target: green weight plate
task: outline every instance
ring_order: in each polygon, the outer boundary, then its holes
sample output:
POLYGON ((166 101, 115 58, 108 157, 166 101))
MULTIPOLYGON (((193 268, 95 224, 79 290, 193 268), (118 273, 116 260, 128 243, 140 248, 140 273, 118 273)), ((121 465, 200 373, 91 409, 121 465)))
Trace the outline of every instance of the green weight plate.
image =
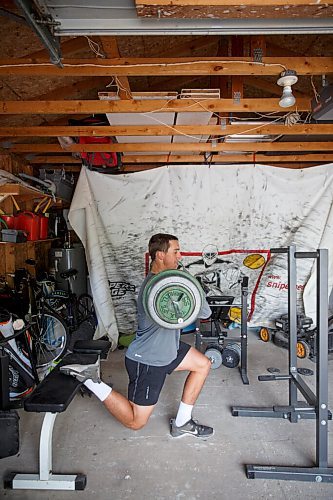
POLYGON ((202 305, 203 296, 203 292, 200 285, 194 277, 184 271, 174 270, 168 270, 155 275, 147 284, 143 293, 143 305, 148 316, 158 325, 168 329, 182 329, 194 322, 198 315, 202 305))

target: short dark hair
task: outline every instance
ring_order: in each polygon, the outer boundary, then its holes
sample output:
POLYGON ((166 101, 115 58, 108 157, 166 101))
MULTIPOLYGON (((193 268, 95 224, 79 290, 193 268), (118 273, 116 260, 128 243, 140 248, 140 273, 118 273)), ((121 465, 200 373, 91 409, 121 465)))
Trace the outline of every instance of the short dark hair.
POLYGON ((170 244, 170 240, 174 240, 178 241, 177 237, 173 235, 165 233, 157 233, 150 238, 148 246, 149 254, 152 261, 154 261, 156 256, 156 252, 159 251, 167 252, 169 248, 170 244))

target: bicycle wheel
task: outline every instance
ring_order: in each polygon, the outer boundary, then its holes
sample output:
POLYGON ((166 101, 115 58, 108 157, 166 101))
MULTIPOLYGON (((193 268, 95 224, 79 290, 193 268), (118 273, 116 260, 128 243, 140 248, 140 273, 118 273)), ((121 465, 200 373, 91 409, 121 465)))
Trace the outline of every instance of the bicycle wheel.
POLYGON ((97 322, 93 299, 89 294, 81 294, 78 298, 77 303, 78 319, 79 323, 81 323, 88 320, 90 322, 95 326, 97 326, 97 322))
POLYGON ((67 329, 62 319, 57 315, 53 313, 43 313, 34 317, 30 330, 33 340, 34 350, 36 361, 36 368, 45 367, 61 357, 65 352, 68 340, 67 329))

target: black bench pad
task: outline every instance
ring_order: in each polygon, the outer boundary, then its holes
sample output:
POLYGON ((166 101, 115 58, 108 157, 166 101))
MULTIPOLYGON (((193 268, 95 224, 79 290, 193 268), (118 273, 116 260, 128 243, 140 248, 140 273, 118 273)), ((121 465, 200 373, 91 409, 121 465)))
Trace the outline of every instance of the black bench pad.
POLYGON ((48 412, 57 413, 65 411, 82 384, 73 377, 60 373, 60 367, 65 365, 74 364, 94 364, 98 358, 98 354, 87 354, 75 353, 66 355, 62 360, 43 381, 39 384, 31 395, 25 400, 24 405, 25 410, 31 412, 48 412))
POLYGON ((95 353, 100 355, 101 359, 106 359, 109 351, 111 347, 111 342, 107 340, 100 339, 98 340, 77 340, 74 345, 73 350, 76 353, 89 354, 93 354, 95 353))

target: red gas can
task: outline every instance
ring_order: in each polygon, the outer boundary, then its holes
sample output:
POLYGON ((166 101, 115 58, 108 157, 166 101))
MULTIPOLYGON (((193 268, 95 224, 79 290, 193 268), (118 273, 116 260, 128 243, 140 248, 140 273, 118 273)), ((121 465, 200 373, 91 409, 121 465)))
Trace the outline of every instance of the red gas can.
POLYGON ((44 216, 40 216, 40 239, 47 239, 48 237, 48 225, 49 221, 48 217, 44 216))
POLYGON ((32 212, 24 211, 17 215, 17 219, 16 223, 15 228, 23 230, 27 233, 28 237, 27 236, 28 241, 34 241, 40 239, 40 217, 32 212))
POLYGON ((6 223, 8 229, 14 229, 15 222, 15 218, 14 215, 0 215, 1 219, 6 223))

